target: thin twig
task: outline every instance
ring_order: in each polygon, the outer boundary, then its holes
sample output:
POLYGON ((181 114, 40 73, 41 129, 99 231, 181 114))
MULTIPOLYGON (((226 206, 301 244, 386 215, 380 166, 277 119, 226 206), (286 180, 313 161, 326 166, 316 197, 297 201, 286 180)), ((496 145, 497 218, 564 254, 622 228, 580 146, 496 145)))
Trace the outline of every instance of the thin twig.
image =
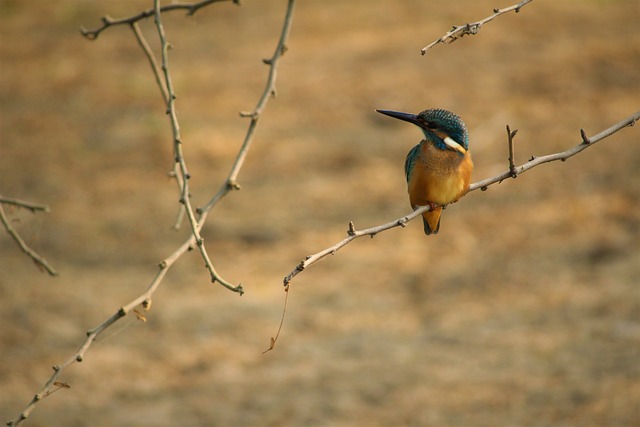
POLYGON ((421 54, 425 55, 429 49, 440 43, 449 44, 466 35, 474 35, 478 33, 483 25, 491 21, 501 15, 512 11, 519 12, 522 7, 534 0, 523 0, 519 3, 503 9, 493 9, 494 14, 479 21, 458 26, 454 25, 451 31, 448 32, 443 36, 421 49, 421 54))
MULTIPOLYGON (((515 176, 519 175, 541 164, 560 160, 565 161, 569 158, 577 154, 595 143, 608 137, 622 129, 628 126, 633 126, 636 121, 640 120, 640 110, 632 115, 626 118, 597 134, 591 137, 587 138, 587 142, 583 141, 574 147, 566 151, 539 157, 532 157, 531 160, 515 168, 515 176)), ((469 191, 473 191, 478 189, 485 190, 490 186, 512 176, 512 171, 508 171, 499 175, 474 183, 470 185, 469 191)))
POLYGON ((227 194, 233 190, 239 190, 240 186, 237 181, 238 175, 253 141, 253 136, 259 121, 260 117, 266 106, 269 100, 276 92, 275 86, 277 75, 277 66, 280 59, 287 49, 286 43, 289 36, 292 20, 292 16, 295 4, 295 0, 289 0, 286 12, 285 19, 279 41, 273 54, 270 59, 264 59, 263 62, 269 66, 269 73, 263 93, 253 111, 240 113, 241 117, 246 117, 251 119, 242 145, 239 151, 235 161, 226 180, 204 207, 198 209, 198 212, 203 213, 208 211, 227 194))
MULTIPOLYGON (((523 164, 505 172, 470 185, 469 192, 479 189, 486 190, 489 186, 500 182, 509 177, 515 177, 541 164, 559 160, 564 161, 600 141, 628 126, 632 126, 636 121, 640 120, 640 111, 639 111, 605 130, 585 140, 576 146, 565 151, 540 157, 535 157, 523 164)), ((430 210, 430 206, 423 206, 402 217, 381 225, 357 231, 351 222, 349 226, 348 236, 338 243, 312 255, 308 256, 297 265, 283 280, 286 291, 294 277, 304 270, 327 256, 332 255, 355 239, 364 236, 374 236, 383 231, 400 226, 404 227, 407 223, 421 214, 430 210)))
MULTIPOLYGON (((176 182, 179 191, 183 188, 183 181, 182 176, 179 172, 179 165, 175 162, 173 170, 168 173, 169 176, 174 178, 176 182)), ((179 230, 182 224, 186 210, 184 205, 180 204, 174 225, 171 228, 175 230, 179 230)))
POLYGON ((180 203, 185 207, 185 212, 189 221, 194 238, 196 246, 204 261, 207 269, 210 273, 212 283, 218 282, 223 286, 235 292, 242 294, 243 290, 241 285, 234 285, 224 279, 216 270, 207 251, 204 241, 200 233, 200 227, 196 218, 194 209, 191 204, 190 199, 189 183, 190 175, 188 171, 182 148, 183 144, 175 106, 176 96, 174 91, 169 69, 168 54, 169 47, 162 22, 159 0, 154 0, 155 14, 155 21, 161 45, 161 69, 163 74, 167 97, 167 114, 169 115, 173 136, 175 162, 179 167, 179 172, 181 176, 182 186, 180 199, 180 203))
POLYGON ((169 101, 169 97, 166 86, 163 83, 161 69, 157 62, 152 50, 141 31, 137 22, 133 22, 129 24, 134 34, 139 45, 142 49, 150 65, 156 82, 160 90, 165 106, 168 106, 169 101))
MULTIPOLYGON (((150 65, 153 75, 162 97, 165 108, 168 108, 169 102, 169 97, 166 86, 163 82, 161 67, 159 66, 154 54, 139 27, 138 22, 132 22, 130 26, 139 45, 142 49, 150 65)), ((182 192, 183 184, 183 180, 179 170, 179 164, 174 162, 172 171, 167 174, 176 181, 179 191, 182 192)), ((183 220, 185 212, 185 206, 180 204, 176 220, 172 227, 175 231, 179 229, 183 220)))
POLYGON ((425 212, 430 211, 430 206, 420 206, 410 213, 402 217, 387 223, 361 230, 356 230, 353 222, 349 222, 349 228, 347 232, 347 237, 334 245, 327 248, 315 254, 308 256, 296 266, 292 272, 284 278, 283 282, 286 288, 293 278, 302 271, 329 255, 334 255, 337 251, 357 238, 364 236, 369 236, 373 237, 377 234, 383 231, 400 226, 405 227, 406 223, 425 212))
POLYGON ((509 158, 508 156, 509 169, 511 173, 511 177, 514 178, 517 176, 515 169, 516 165, 515 166, 514 147, 514 138, 517 133, 517 129, 512 132, 508 124, 506 127, 508 138, 509 158))
MULTIPOLYGON (((107 15, 101 18, 102 26, 90 31, 82 26, 80 30, 83 36, 91 40, 96 40, 100 33, 110 27, 119 25, 132 24, 155 15, 155 8, 150 8, 136 15, 119 19, 114 19, 107 15)), ((201 8, 213 3, 225 1, 232 1, 239 6, 241 0, 204 0, 196 3, 174 3, 160 7, 160 12, 166 12, 178 10, 187 10, 187 16, 193 15, 201 8)))
POLYGON ((49 206, 22 200, 8 197, 0 196, 0 204, 10 205, 27 209, 34 213, 38 211, 50 212, 49 206))
POLYGON ((49 206, 41 205, 16 199, 13 199, 0 196, 0 220, 8 233, 18 245, 22 251, 34 261, 40 268, 45 270, 49 275, 54 276, 58 275, 58 272, 51 266, 47 260, 29 247, 24 241, 16 230, 11 226, 10 222, 3 209, 3 204, 8 204, 28 209, 33 212, 40 211, 49 212, 49 206))

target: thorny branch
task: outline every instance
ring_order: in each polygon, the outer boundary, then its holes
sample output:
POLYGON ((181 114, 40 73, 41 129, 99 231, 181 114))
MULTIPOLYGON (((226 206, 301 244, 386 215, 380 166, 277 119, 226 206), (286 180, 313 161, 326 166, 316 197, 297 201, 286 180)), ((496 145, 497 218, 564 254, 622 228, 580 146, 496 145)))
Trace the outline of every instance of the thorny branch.
MULTIPOLYGON (((196 237, 191 233, 190 237, 174 252, 158 264, 159 269, 144 293, 120 308, 100 324, 87 332, 87 336, 76 353, 61 364, 53 366, 53 373, 46 383, 36 394, 18 417, 8 422, 7 426, 16 426, 26 419, 35 408, 38 402, 60 388, 67 384, 58 380, 64 370, 76 362, 82 362, 87 351, 100 334, 137 307, 141 305, 146 311, 151 307, 151 297, 159 286, 168 271, 179 258, 196 244, 196 237)), ((289 0, 283 23, 280 37, 272 57, 264 61, 269 67, 269 73, 264 91, 251 115, 251 121, 242 146, 234 163, 228 178, 217 193, 212 198, 204 208, 198 208, 195 213, 199 216, 194 227, 199 231, 203 227, 210 209, 229 191, 240 188, 236 180, 252 142, 258 119, 274 91, 278 64, 282 55, 286 50, 286 43, 289 36, 295 4, 295 0, 289 0)), ((148 10, 132 19, 119 23, 132 23, 132 28, 136 34, 136 29, 133 24, 139 19, 150 16, 148 10)), ((158 72, 156 79, 167 102, 171 99, 171 91, 163 92, 160 75, 158 72)), ((216 2, 212 0, 195 4, 199 7, 216 2)), ((160 8, 160 12, 177 9, 166 6, 160 8)), ((155 59, 147 54, 147 50, 143 47, 148 59, 153 63, 155 59)), ((141 45, 145 44, 144 39, 135 35, 141 45)), ((242 286, 237 286, 235 290, 242 294, 242 286)), ((185 6, 179 3, 170 6, 185 6)), ((181 174, 181 170, 173 170, 177 173, 181 174)))
MULTIPOLYGON (((165 107, 168 108, 169 104, 169 97, 166 86, 163 82, 161 67, 159 66, 154 54, 140 29, 140 28, 137 22, 132 22, 130 26, 138 43, 142 49, 151 67, 154 78, 159 88, 165 107)), ((174 161, 172 170, 167 174, 176 181, 179 190, 181 193, 183 186, 183 180, 179 168, 179 164, 174 161)), ((172 228, 175 230, 179 229, 182 223, 185 211, 185 206, 180 204, 176 220, 172 228)))
POLYGON ((227 194, 233 190, 239 190, 241 187, 237 181, 238 175, 253 141, 253 137, 261 115, 265 108, 267 103, 271 97, 275 97, 276 91, 277 65, 281 57, 287 50, 287 42, 289 35, 292 21, 291 19, 295 4, 295 0, 288 0, 288 4, 284 23, 279 42, 271 58, 263 59, 264 63, 269 66, 269 74, 267 79, 267 83, 259 100, 255 108, 250 112, 240 112, 240 116, 250 118, 250 122, 242 145, 226 180, 217 192, 202 208, 198 208, 197 212, 204 215, 227 194))
MULTIPOLYGON (((631 126, 640 119, 640 111, 639 111, 605 130, 591 137, 587 137, 584 129, 580 130, 582 142, 576 146, 565 151, 540 157, 533 157, 527 162, 519 166, 512 166, 512 150, 513 138, 516 132, 509 129, 509 144, 511 148, 509 164, 509 170, 493 177, 474 183, 470 185, 469 192, 479 189, 484 191, 491 185, 499 183, 508 178, 513 178, 541 164, 559 160, 564 161, 591 146, 597 142, 610 136, 627 126, 631 126)), ((291 280, 302 271, 326 257, 332 255, 358 237, 367 236, 374 236, 383 231, 400 226, 405 227, 408 222, 425 212, 430 210, 430 206, 423 206, 418 208, 411 213, 387 223, 377 226, 361 230, 356 230, 353 222, 349 222, 348 236, 336 244, 305 258, 282 280, 287 291, 291 280)))
POLYGON ((501 15, 512 11, 519 12, 522 7, 534 0, 522 0, 521 2, 515 5, 502 9, 497 8, 493 10, 494 14, 479 21, 458 26, 454 25, 452 29, 443 36, 425 47, 421 49, 421 54, 425 55, 429 49, 440 43, 449 44, 467 35, 476 35, 480 30, 483 25, 491 21, 501 15))
POLYGON ((32 259, 37 266, 46 271, 49 275, 54 276, 58 275, 58 272, 51 266, 47 260, 28 246, 18 233, 11 225, 10 221, 3 208, 3 204, 24 208, 34 212, 40 211, 49 212, 50 210, 48 206, 6 197, 0 196, 0 221, 9 235, 10 235, 24 253, 32 259))
MULTIPOLYGON (((131 25, 143 19, 145 19, 155 15, 155 8, 151 8, 130 17, 115 19, 107 15, 101 18, 102 26, 93 30, 89 30, 82 27, 81 30, 82 35, 91 40, 97 39, 101 32, 112 26, 127 24, 131 25)), ((181 3, 177 2, 160 7, 160 12, 167 12, 177 10, 187 10, 187 16, 192 16, 201 8, 213 3, 225 1, 234 1, 232 2, 240 6, 240 0, 205 0, 195 3, 181 3)))
POLYGON ((0 204, 10 205, 27 209, 34 213, 40 211, 46 212, 50 212, 50 209, 48 205, 43 205, 36 203, 31 202, 18 199, 0 196, 0 204))
POLYGON ((210 273, 212 282, 217 282, 231 290, 242 294, 243 292, 241 284, 236 286, 223 279, 215 269, 204 244, 204 240, 201 235, 195 213, 190 201, 189 181, 190 177, 184 157, 182 146, 183 144, 175 106, 175 102, 176 98, 169 70, 168 55, 169 45, 166 39, 164 28, 162 24, 159 0, 154 0, 155 10, 155 20, 161 45, 161 51, 162 63, 161 68, 163 75, 167 98, 167 114, 169 115, 173 136, 175 162, 178 167, 182 183, 180 202, 185 208, 186 215, 190 223, 194 241, 210 273))

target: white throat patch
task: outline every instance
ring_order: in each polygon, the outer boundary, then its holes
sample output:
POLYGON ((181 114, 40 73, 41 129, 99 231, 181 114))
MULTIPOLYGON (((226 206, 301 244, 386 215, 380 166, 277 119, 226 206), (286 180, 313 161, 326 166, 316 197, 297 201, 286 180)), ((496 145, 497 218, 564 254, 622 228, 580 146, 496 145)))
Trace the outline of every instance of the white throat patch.
POLYGON ((443 140, 447 146, 448 146, 454 150, 458 151, 463 154, 466 153, 466 149, 460 144, 450 137, 446 136, 443 140))

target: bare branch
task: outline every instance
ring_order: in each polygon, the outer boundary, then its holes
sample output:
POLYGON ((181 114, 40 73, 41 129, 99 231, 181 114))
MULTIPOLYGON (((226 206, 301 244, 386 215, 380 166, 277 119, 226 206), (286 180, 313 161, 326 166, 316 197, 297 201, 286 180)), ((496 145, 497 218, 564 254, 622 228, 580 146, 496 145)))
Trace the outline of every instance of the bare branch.
POLYGON ((286 288, 293 278, 308 267, 314 264, 329 255, 334 255, 340 249, 359 237, 365 236, 369 236, 373 237, 377 234, 383 231, 400 226, 405 227, 406 223, 425 212, 430 211, 430 206, 426 205, 418 208, 412 212, 402 217, 387 223, 361 230, 356 230, 353 222, 349 222, 349 227, 347 232, 348 236, 341 241, 315 254, 308 256, 296 266, 292 272, 284 278, 283 282, 286 288))
MULTIPOLYGON (((131 25, 141 20, 155 15, 155 8, 150 8, 134 16, 118 19, 114 19, 107 15, 102 18, 102 26, 92 30, 88 30, 81 26, 81 30, 82 35, 91 40, 97 39, 101 32, 112 26, 127 24, 131 25)), ((187 15, 189 16, 193 15, 201 8, 213 3, 225 1, 234 1, 232 2, 240 6, 240 0, 205 0, 195 3, 174 3, 160 7, 160 12, 167 12, 177 10, 187 10, 187 15)))
POLYGON ((130 26, 135 36, 138 43, 142 49, 150 65, 156 82, 160 90, 165 106, 168 106, 169 102, 169 97, 166 86, 163 84, 161 68, 158 64, 154 54, 141 31, 137 22, 132 22, 130 26))
MULTIPOLYGON (((540 157, 532 157, 531 160, 520 166, 516 167, 514 171, 516 176, 541 164, 559 160, 564 161, 575 155, 599 141, 608 137, 622 129, 628 126, 633 126, 636 121, 640 120, 640 111, 639 111, 612 126, 593 136, 587 139, 588 142, 583 141, 576 146, 566 151, 540 157)), ((490 185, 501 182, 507 178, 512 177, 512 171, 508 171, 499 175, 471 184, 469 191, 473 191, 479 189, 486 190, 490 185)))
POLYGON ((448 32, 443 36, 421 49, 421 54, 425 55, 429 49, 440 43, 449 44, 467 35, 474 35, 478 33, 483 25, 491 21, 501 15, 512 11, 519 12, 522 7, 534 0, 523 0, 519 3, 503 9, 493 9, 494 14, 479 21, 458 26, 454 25, 451 31, 448 32))
POLYGON ((23 252, 28 256, 42 269, 46 271, 49 275, 54 276, 58 275, 58 272, 51 266, 47 260, 29 247, 20 236, 16 230, 12 227, 8 218, 5 213, 2 205, 7 204, 28 209, 34 212, 40 211, 49 212, 49 207, 45 205, 41 205, 25 201, 0 196, 0 220, 8 233, 18 245, 23 252))
POLYGON ((38 211, 49 212, 51 211, 48 205, 43 205, 31 202, 18 199, 0 196, 0 204, 3 204, 15 206, 27 209, 34 213, 38 211))
MULTIPOLYGON (((583 137, 583 141, 576 146, 565 151, 540 157, 534 157, 530 161, 518 166, 510 167, 506 172, 470 185, 469 192, 479 189, 484 191, 491 185, 502 182, 506 178, 515 177, 541 164, 559 160, 563 161, 579 153, 599 141, 608 137, 626 127, 631 126, 640 119, 640 111, 639 111, 605 130, 589 138, 583 137)), ((352 222, 349 223, 348 236, 338 243, 312 255, 308 256, 297 265, 282 281, 287 291, 292 279, 302 271, 329 255, 334 255, 337 251, 357 238, 368 235, 372 237, 383 231, 400 226, 404 227, 407 223, 421 214, 430 210, 430 206, 423 206, 402 217, 387 223, 377 226, 361 230, 356 230, 352 222)), ((511 147, 515 131, 511 132, 507 127, 509 134, 509 142, 511 147)))
MULTIPOLYGON (((35 408, 38 402, 60 388, 67 388, 59 384, 66 384, 57 381, 63 371, 75 362, 82 362, 87 351, 100 334, 132 311, 137 312, 136 307, 141 306, 146 310, 150 309, 153 294, 159 286, 168 271, 181 256, 198 245, 195 233, 191 233, 189 237, 179 248, 158 264, 159 270, 143 294, 117 310, 100 324, 87 332, 87 336, 76 353, 60 365, 55 365, 53 374, 17 418, 8 422, 7 426, 16 426, 26 419, 35 408)), ((269 73, 265 90, 261 97, 255 110, 245 139, 229 176, 219 191, 205 207, 197 210, 198 218, 195 224, 195 229, 199 232, 204 224, 211 208, 229 191, 241 188, 236 180, 250 146, 258 117, 264 109, 270 96, 274 89, 277 73, 277 63, 285 50, 291 26, 295 0, 289 0, 283 23, 281 34, 274 54, 271 59, 269 73)), ((174 170, 170 174, 176 173, 181 177, 185 173, 183 180, 177 180, 181 189, 182 196, 181 201, 188 198, 188 193, 183 192, 189 175, 182 170, 178 161, 174 170)), ((176 97, 168 84, 167 100, 173 102, 176 97)), ((241 285, 235 286, 228 284, 231 289, 241 294, 243 290, 241 285)), ((198 3, 201 7, 213 1, 198 3)), ((140 44, 144 39, 136 35, 140 44)), ((160 11, 168 10, 164 6, 160 11)), ((178 138, 174 138, 174 145, 178 138)), ((136 34, 135 27, 131 26, 136 34)))
MULTIPOLYGON (((165 108, 168 108, 169 102, 169 97, 166 86, 163 82, 161 67, 159 66, 157 61, 153 52, 141 31, 137 22, 133 22, 130 26, 139 45, 142 49, 150 65, 153 75, 162 97, 165 108)), ((183 186, 183 180, 179 170, 179 164, 174 162, 172 171, 167 174, 176 181, 179 190, 181 193, 183 186)), ((176 220, 172 227, 175 231, 179 229, 183 220, 185 212, 185 206, 180 204, 176 220)))
POLYGON ((510 128, 507 124, 506 128, 508 139, 509 156, 508 159, 509 165, 509 169, 511 173, 511 177, 515 178, 517 175, 515 169, 514 145, 513 139, 517 133, 517 129, 512 132, 510 128))
POLYGON ((295 0, 289 0, 279 41, 271 58, 262 61, 269 66, 269 73, 263 93, 253 111, 249 112, 240 112, 241 117, 250 118, 250 122, 242 145, 225 183, 220 188, 216 194, 208 201, 204 207, 198 209, 198 213, 204 213, 208 211, 227 194, 233 190, 239 190, 240 186, 237 181, 238 175, 253 141, 253 136, 261 115, 275 90, 275 86, 277 75, 277 67, 280 59, 287 49, 286 43, 288 39, 292 22, 292 18, 295 2, 295 0))
MULTIPOLYGON (((182 176, 179 172, 179 164, 174 162, 174 166, 173 170, 168 173, 169 176, 174 177, 179 190, 180 191, 184 185, 183 182, 182 176)), ((176 219, 172 228, 175 230, 179 230, 183 221, 185 212, 185 206, 182 204, 180 204, 176 219)))
POLYGON ((241 285, 234 285, 222 278, 213 265, 205 246, 204 241, 200 233, 200 227, 196 218, 195 213, 190 201, 189 182, 190 177, 184 157, 182 147, 182 139, 175 106, 176 95, 174 91, 169 69, 168 56, 169 45, 167 41, 162 21, 159 0, 154 0, 155 14, 155 21, 159 37, 161 43, 162 61, 161 69, 163 73, 164 81, 164 87, 166 88, 167 110, 172 128, 174 147, 175 162, 181 177, 182 186, 181 190, 180 203, 185 207, 185 211, 190 224, 196 245, 205 263, 206 268, 210 273, 212 282, 216 282, 233 291, 242 294, 243 292, 241 285))

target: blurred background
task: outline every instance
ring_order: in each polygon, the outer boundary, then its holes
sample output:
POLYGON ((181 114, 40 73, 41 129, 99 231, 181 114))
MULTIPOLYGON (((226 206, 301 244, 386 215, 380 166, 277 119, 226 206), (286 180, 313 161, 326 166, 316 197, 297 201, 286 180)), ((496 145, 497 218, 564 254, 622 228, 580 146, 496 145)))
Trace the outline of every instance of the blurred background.
MULTIPOLYGON (((640 8, 637 1, 536 1, 483 27, 479 34, 420 55, 420 49, 456 25, 478 20, 513 1, 307 0, 296 5, 289 47, 278 69, 278 97, 270 101, 239 179, 243 190, 229 195, 212 212, 202 233, 217 269, 228 281, 244 284, 244 297, 212 284, 197 252, 182 256, 157 290, 145 324, 129 315, 100 336, 81 364, 72 365, 60 378, 71 386, 40 402, 25 426, 631 426, 640 424, 640 374, 639 127, 627 128, 567 161, 542 166, 483 192, 473 192, 445 211, 438 236, 424 236, 420 221, 357 241, 299 275, 292 283, 286 320, 275 350, 263 355, 280 321, 284 296, 282 280, 302 258, 342 240, 350 220, 360 229, 387 222, 410 212, 403 169, 406 152, 422 138, 417 128, 374 113, 376 107, 414 112, 435 106, 459 113, 469 127, 476 181, 507 170, 506 124, 516 129, 516 162, 570 148, 580 142, 579 128, 592 135, 637 112, 640 98, 640 8)), ((166 176, 172 165, 171 131, 149 66, 127 26, 110 28, 92 42, 80 36, 79 27, 96 28, 102 16, 127 17, 151 6, 151 1, 82 1, 28 2, 0 0, 0 193, 50 205, 49 215, 8 209, 13 224, 27 242, 57 268, 60 277, 50 278, 26 258, 3 230, 0 237, 0 413, 3 423, 16 417, 51 374, 51 367, 73 355, 90 330, 146 289, 161 262, 185 240, 189 230, 172 231, 178 207, 175 183, 166 176)), ((204 204, 226 178, 249 122, 237 113, 255 108, 269 70, 261 61, 273 54, 287 1, 244 0, 241 7, 225 1, 202 9, 193 18, 177 11, 162 17, 171 49, 170 63, 195 206, 204 204)), ((151 44, 158 47, 152 20, 141 24, 151 44)))

